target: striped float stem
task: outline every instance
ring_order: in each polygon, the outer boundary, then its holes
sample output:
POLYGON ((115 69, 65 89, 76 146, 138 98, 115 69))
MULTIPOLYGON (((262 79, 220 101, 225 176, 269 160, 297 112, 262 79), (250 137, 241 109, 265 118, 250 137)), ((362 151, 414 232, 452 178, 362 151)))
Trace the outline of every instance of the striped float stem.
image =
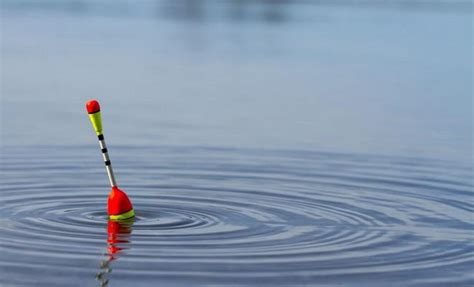
POLYGON ((99 134, 101 135, 98 135, 99 144, 101 149, 102 155, 105 165, 109 180, 111 187, 116 187, 117 185, 115 177, 113 171, 111 163, 103 134, 99 134))

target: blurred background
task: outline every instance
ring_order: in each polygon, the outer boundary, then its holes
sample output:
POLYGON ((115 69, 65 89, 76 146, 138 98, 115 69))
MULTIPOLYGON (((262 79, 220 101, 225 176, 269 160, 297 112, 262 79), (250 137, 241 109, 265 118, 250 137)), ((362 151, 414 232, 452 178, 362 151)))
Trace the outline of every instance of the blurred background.
POLYGON ((267 149, 306 150, 422 157, 468 162, 472 161, 472 1, 370 1, 325 1, 243 0, 227 1, 193 0, 92 1, 82 0, 1 0, 1 145, 58 146, 96 144, 83 106, 88 99, 97 98, 102 104, 106 137, 111 146, 198 146, 267 149))

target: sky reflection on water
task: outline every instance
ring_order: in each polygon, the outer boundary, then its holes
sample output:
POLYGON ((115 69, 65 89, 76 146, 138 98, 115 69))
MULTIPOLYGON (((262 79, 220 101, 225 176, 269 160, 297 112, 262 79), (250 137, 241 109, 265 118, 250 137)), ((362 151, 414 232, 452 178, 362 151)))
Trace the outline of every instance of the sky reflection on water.
POLYGON ((393 1, 383 2, 365 1, 359 6, 344 1, 332 2, 243 1, 214 3, 209 1, 141 1, 136 3, 99 1, 2 1, 2 120, 2 142, 7 145, 25 144, 42 145, 77 143, 86 145, 88 136, 82 117, 82 104, 94 96, 103 102, 107 118, 117 124, 105 124, 113 143, 151 145, 182 145, 299 149, 419 156, 467 161, 472 159, 471 12, 466 12, 466 2, 417 2, 393 1))

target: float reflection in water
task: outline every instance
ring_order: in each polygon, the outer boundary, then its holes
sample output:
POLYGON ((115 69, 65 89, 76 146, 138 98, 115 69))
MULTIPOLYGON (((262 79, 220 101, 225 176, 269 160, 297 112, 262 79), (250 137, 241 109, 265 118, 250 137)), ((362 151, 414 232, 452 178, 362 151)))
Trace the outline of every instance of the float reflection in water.
POLYGON ((130 238, 132 231, 132 226, 134 221, 133 218, 128 220, 117 221, 109 220, 107 228, 107 250, 105 254, 105 259, 101 261, 99 267, 99 271, 96 275, 96 279, 100 282, 100 286, 107 286, 110 280, 109 275, 112 271, 111 265, 112 261, 116 260, 119 258, 123 251, 130 248, 130 238))

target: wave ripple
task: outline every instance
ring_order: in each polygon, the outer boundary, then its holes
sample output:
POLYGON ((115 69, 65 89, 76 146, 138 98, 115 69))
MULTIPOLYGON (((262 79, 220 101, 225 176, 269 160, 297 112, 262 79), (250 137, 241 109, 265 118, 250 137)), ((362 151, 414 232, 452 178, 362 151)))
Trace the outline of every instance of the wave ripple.
POLYGON ((474 261, 472 167, 449 162, 421 159, 294 151, 269 151, 191 147, 141 148, 119 147, 112 151, 123 188, 132 197, 137 215, 135 221, 117 225, 107 221, 104 205, 107 191, 105 175, 88 147, 50 149, 6 148, 3 157, 0 230, 1 235, 0 283, 4 284, 66 286, 76 277, 86 286, 99 285, 127 286, 163 283, 167 286, 186 286, 226 284, 247 285, 266 285, 343 284, 347 286, 378 286, 387 280, 399 286, 468 285, 474 283, 472 272, 474 261))

